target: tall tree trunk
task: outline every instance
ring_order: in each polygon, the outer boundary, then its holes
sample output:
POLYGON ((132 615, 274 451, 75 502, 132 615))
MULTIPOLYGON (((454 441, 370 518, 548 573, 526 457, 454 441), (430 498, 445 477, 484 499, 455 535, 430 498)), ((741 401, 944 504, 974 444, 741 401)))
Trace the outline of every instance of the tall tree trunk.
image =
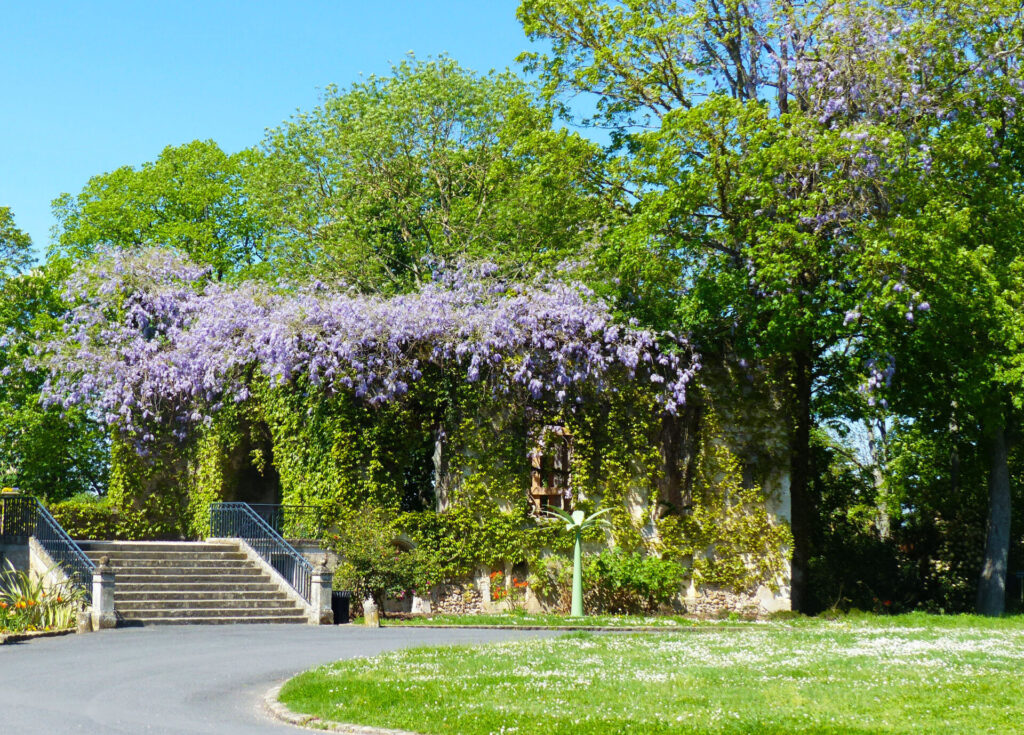
POLYGON ((885 436, 884 425, 880 426, 879 436, 877 438, 872 421, 865 421, 868 438, 868 448, 871 464, 872 481, 875 492, 876 518, 875 523, 880 540, 888 540, 891 535, 891 518, 888 503, 888 499, 885 495, 885 474, 883 470, 886 464, 885 449, 885 436))
POLYGON ((949 435, 951 448, 950 455, 950 490, 954 498, 958 495, 960 488, 960 459, 958 450, 959 432, 959 426, 956 416, 957 403, 954 400, 951 405, 952 415, 949 426, 949 435))
POLYGON ((677 415, 667 415, 663 418, 659 442, 662 456, 663 467, 662 478, 659 483, 659 495, 663 503, 659 515, 670 513, 682 514, 692 501, 692 489, 700 447, 700 439, 703 410, 699 401, 694 399, 688 401, 681 413, 677 415))
POLYGON ((1008 450, 1005 428, 1001 423, 991 434, 989 445, 990 464, 988 486, 989 492, 987 534, 984 558, 977 596, 977 610, 980 615, 999 616, 1004 612, 1011 521, 1011 500, 1008 461, 1008 450))
POLYGON ((790 461, 791 527, 794 541, 793 545, 791 583, 791 602, 794 610, 807 612, 810 605, 808 590, 808 569, 811 555, 815 513, 811 487, 811 461, 810 440, 811 424, 812 358, 809 350, 794 353, 792 383, 793 393, 790 446, 790 461))
POLYGON ((451 477, 449 469, 449 449, 443 423, 438 422, 435 432, 435 443, 433 457, 436 512, 443 512, 448 509, 450 502, 451 477))

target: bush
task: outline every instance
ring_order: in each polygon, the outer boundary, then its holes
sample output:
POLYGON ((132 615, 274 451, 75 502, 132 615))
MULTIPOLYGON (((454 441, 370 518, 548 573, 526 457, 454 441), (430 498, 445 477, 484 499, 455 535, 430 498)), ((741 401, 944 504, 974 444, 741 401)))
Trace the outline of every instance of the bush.
POLYGON ((80 494, 66 501, 52 504, 48 509, 55 519, 73 539, 118 539, 123 537, 120 526, 120 518, 116 508, 111 505, 108 500, 89 495, 80 494))
MULTIPOLYGON (((537 564, 532 565, 528 580, 531 591, 542 603, 556 612, 569 614, 571 602, 572 564, 562 557, 549 556, 544 558, 537 564)), ((583 586, 586 591, 586 578, 583 586)))
MULTIPOLYGON (((74 540, 180 540, 183 536, 176 522, 167 523, 161 520, 165 515, 148 513, 131 508, 122 511, 107 497, 102 498, 86 493, 82 493, 65 501, 49 505, 48 509, 55 519, 74 540)), ((154 497, 146 500, 147 507, 159 504, 159 499, 154 497)))
POLYGON ((400 535, 395 517, 386 510, 378 508, 366 508, 360 511, 352 511, 345 514, 339 520, 336 532, 328 534, 326 542, 334 548, 340 559, 334 578, 336 588, 352 590, 357 598, 370 596, 382 607, 385 598, 428 589, 432 581, 433 566, 428 555, 418 549, 408 550, 400 549, 396 542, 400 535))
POLYGON ((652 556, 646 556, 614 549, 604 551, 589 558, 584 570, 585 578, 590 580, 590 602, 598 610, 609 613, 632 614, 654 612, 660 605, 669 603, 678 595, 687 571, 678 563, 652 556))
MULTIPOLYGON (((654 612, 660 605, 670 603, 678 594, 688 571, 676 562, 651 556, 614 549, 584 556, 583 562, 584 604, 588 613, 639 614, 654 612)), ((571 599, 572 563, 560 557, 548 557, 536 566, 529 580, 534 594, 546 604, 560 612, 568 613, 571 599)))

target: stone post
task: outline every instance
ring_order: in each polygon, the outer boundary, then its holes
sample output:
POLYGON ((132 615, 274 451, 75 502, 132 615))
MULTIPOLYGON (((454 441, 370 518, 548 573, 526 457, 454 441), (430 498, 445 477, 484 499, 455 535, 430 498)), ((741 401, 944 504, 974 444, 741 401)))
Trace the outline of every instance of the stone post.
POLYGON ((309 624, 314 625, 331 625, 334 621, 332 605, 332 596, 333 574, 328 568, 325 560, 313 571, 311 587, 311 604, 312 608, 309 615, 309 624))
POLYGON ((94 631, 116 627, 116 618, 114 608, 115 577, 107 556, 103 556, 94 570, 93 575, 92 616, 92 627, 94 631))
POLYGON ((433 611, 430 597, 421 597, 418 595, 414 594, 412 599, 411 612, 418 614, 429 614, 433 611))
POLYGON ((380 627, 379 611, 378 608, 373 599, 368 597, 363 601, 364 623, 367 627, 380 627))
POLYGON ((92 632, 92 626, 91 613, 89 609, 84 608, 79 610, 78 609, 76 620, 76 633, 87 633, 92 632))

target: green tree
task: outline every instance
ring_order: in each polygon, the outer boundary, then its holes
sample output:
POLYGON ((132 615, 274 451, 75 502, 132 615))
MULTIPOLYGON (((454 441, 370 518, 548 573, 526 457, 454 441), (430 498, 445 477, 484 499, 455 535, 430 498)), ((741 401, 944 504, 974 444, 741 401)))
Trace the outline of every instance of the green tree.
POLYGON ((604 213, 591 193, 600 172, 601 150, 576 134, 552 129, 553 109, 538 103, 532 89, 510 72, 478 76, 445 57, 427 61, 406 60, 393 67, 390 77, 373 76, 344 90, 328 87, 321 105, 270 131, 263 145, 265 158, 255 170, 250 191, 254 205, 265 213, 272 228, 275 261, 295 273, 345 280, 364 290, 404 290, 430 279, 432 265, 465 257, 485 257, 523 268, 551 265, 576 254, 595 236, 604 213))
POLYGON ((960 91, 948 101, 957 112, 932 132, 922 154, 929 173, 899 182, 899 206, 884 231, 893 233, 905 270, 905 283, 927 297, 927 313, 902 308, 881 320, 879 333, 890 337, 886 347, 895 355, 897 370, 893 394, 895 410, 911 416, 938 435, 948 434, 954 450, 950 457, 951 494, 958 494, 957 447, 976 447, 987 458, 988 474, 987 536, 976 605, 982 614, 1001 614, 1004 608, 1011 535, 1011 458, 1020 437, 1024 403, 1024 296, 1024 134, 1011 93, 1018 83, 1016 75, 999 61, 999 50, 1008 40, 1004 29, 977 30, 974 35, 987 58, 995 59, 984 87, 960 91), (919 327, 907 333, 892 328, 892 322, 915 317, 919 327))
MULTIPOLYGON (((602 257, 618 266, 625 305, 640 316, 664 326, 694 330, 704 351, 767 364, 775 373, 787 412, 794 543, 792 585, 794 606, 806 610, 805 585, 816 511, 810 485, 810 436, 814 424, 813 391, 825 372, 825 359, 844 337, 839 329, 845 313, 857 302, 857 274, 870 254, 850 247, 849 217, 838 215, 851 198, 847 177, 835 175, 851 162, 841 136, 847 125, 825 128, 809 112, 813 101, 789 83, 793 70, 784 50, 795 38, 809 44, 826 11, 813 5, 798 12, 784 3, 755 4, 632 0, 620 4, 587 0, 524 0, 519 11, 528 35, 552 42, 551 52, 527 57, 528 66, 542 74, 548 95, 584 92, 597 96, 595 122, 613 126, 622 154, 617 165, 618 183, 610 193, 626 216, 624 224, 606 237, 602 257)), ((868 197, 857 208, 868 212, 877 203, 868 197)))
POLYGON ((529 36, 551 42, 551 51, 526 56, 528 67, 541 73, 549 97, 582 92, 597 96, 595 121, 612 126, 621 151, 615 193, 627 221, 604 239, 604 255, 621 269, 624 303, 644 318, 669 320, 696 332, 706 351, 720 351, 773 368, 788 413, 793 534, 793 601, 798 610, 812 607, 805 590, 817 512, 812 477, 811 433, 824 412, 859 406, 850 395, 883 345, 902 338, 910 325, 903 315, 912 299, 895 287, 903 281, 907 246, 884 226, 908 195, 898 187, 930 177, 919 147, 943 128, 950 105, 966 87, 984 96, 990 73, 975 62, 993 55, 1015 69, 1019 23, 1013 3, 942 2, 895 7, 867 0, 794 4, 786 0, 754 4, 708 0, 523 0, 518 11, 529 36), (875 316, 895 313, 903 322, 875 316))
POLYGON ((44 375, 26 366, 32 357, 39 335, 61 329, 59 318, 64 309, 59 293, 58 266, 25 270, 32 260, 30 237, 18 229, 8 208, 0 208, 0 484, 17 487, 33 495, 50 500, 64 499, 83 491, 105 491, 106 449, 103 432, 81 409, 75 409, 63 414, 58 407, 45 408, 40 401, 44 375))
POLYGON ((52 203, 57 223, 54 253, 75 258, 86 257, 102 244, 134 249, 147 244, 167 245, 180 249, 196 262, 211 266, 221 278, 262 262, 264 229, 262 218, 243 193, 244 180, 260 156, 250 150, 229 156, 214 141, 196 141, 182 145, 166 147, 156 160, 135 168, 126 166, 92 178, 78 195, 63 194, 52 203))
POLYGON ((13 214, 9 207, 0 207, 0 279, 10 274, 20 272, 33 262, 31 239, 28 234, 20 230, 15 224, 13 214))
POLYGON ((429 555, 417 549, 405 549, 398 545, 401 535, 394 515, 388 510, 378 507, 366 507, 357 512, 344 512, 339 519, 336 532, 328 532, 325 540, 339 555, 339 564, 335 578, 336 586, 352 590, 358 598, 372 598, 382 608, 387 598, 412 592, 429 590, 434 567, 429 555))

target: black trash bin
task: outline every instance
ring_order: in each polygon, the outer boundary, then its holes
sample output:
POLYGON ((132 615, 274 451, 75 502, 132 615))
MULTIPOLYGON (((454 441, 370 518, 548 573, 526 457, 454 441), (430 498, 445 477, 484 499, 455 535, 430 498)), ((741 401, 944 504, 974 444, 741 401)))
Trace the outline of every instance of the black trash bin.
POLYGON ((332 607, 334 624, 346 624, 350 622, 350 604, 351 592, 346 590, 341 591, 332 591, 332 607))

